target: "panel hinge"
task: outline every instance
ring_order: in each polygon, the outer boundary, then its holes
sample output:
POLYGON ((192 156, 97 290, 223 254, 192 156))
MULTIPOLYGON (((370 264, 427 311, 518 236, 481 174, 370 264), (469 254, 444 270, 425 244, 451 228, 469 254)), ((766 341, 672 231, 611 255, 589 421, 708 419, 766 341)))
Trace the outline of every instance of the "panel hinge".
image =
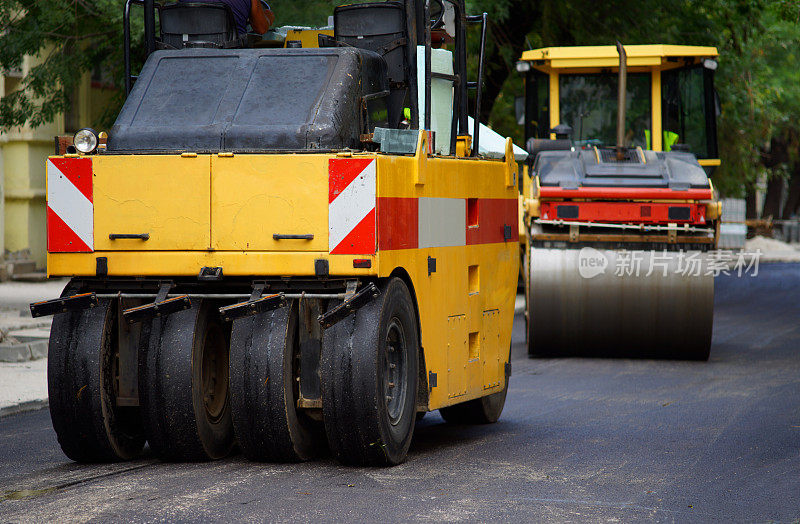
POLYGON ((433 372, 434 371, 429 371, 429 386, 431 389, 437 387, 437 373, 433 372))
POLYGON ((432 257, 428 256, 427 263, 428 261, 427 271, 428 269, 428 276, 432 275, 431 274, 436 272, 436 259, 432 257))

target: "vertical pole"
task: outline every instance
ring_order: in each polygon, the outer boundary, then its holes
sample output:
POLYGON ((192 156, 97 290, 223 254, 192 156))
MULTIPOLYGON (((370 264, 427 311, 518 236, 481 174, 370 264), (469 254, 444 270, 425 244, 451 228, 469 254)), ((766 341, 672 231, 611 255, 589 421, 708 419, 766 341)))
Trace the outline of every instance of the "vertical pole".
POLYGON ((464 136, 469 134, 468 121, 468 94, 466 44, 466 28, 467 18, 465 8, 465 2, 459 0, 460 14, 460 18, 457 28, 457 39, 456 46, 459 74, 461 78, 460 86, 459 105, 459 135, 464 136))
POLYGON ((124 49, 123 48, 124 58, 125 87, 126 93, 126 97, 130 92, 132 87, 131 76, 130 40, 130 12, 131 0, 126 0, 124 8, 123 19, 124 49))
POLYGON ((654 151, 663 151, 663 133, 662 110, 661 71, 656 69, 652 71, 651 78, 651 104, 652 108, 651 119, 651 149, 654 151))
POLYGON ((154 0, 144 0, 144 21, 145 39, 147 54, 148 56, 155 51, 155 4, 154 0))
POLYGON ((716 91, 714 85, 714 70, 703 67, 704 83, 706 130, 706 157, 714 159, 719 158, 718 150, 716 112, 716 91))
POLYGON ((627 59, 625 50, 621 42, 617 41, 616 44, 619 56, 618 107, 617 152, 617 161, 622 161, 625 156, 624 150, 625 130, 626 102, 627 86, 626 87, 627 77, 627 59))
POLYGON ((480 15, 481 21, 481 34, 478 76, 476 90, 476 100, 473 135, 473 142, 472 147, 474 156, 479 156, 480 134, 480 117, 482 98, 485 48, 487 27, 488 23, 488 14, 485 12, 480 15))
POLYGON ((432 100, 431 87, 431 66, 432 59, 431 38, 430 15, 430 0, 425 0, 424 9, 424 22, 425 32, 424 30, 425 39, 424 43, 425 47, 425 77, 424 81, 425 89, 425 105, 424 128, 429 131, 431 130, 431 104, 432 100))
POLYGON ((405 5, 405 12, 408 42, 406 48, 406 57, 407 67, 405 75, 408 84, 410 105, 411 112, 410 125, 410 129, 418 129, 420 120, 419 113, 419 98, 417 78, 417 72, 418 68, 416 59, 417 53, 417 13, 416 4, 417 0, 406 0, 405 5))
POLYGON ((551 69, 549 76, 549 85, 550 117, 550 129, 547 133, 551 139, 556 139, 555 134, 550 131, 560 124, 560 108, 559 73, 551 69))

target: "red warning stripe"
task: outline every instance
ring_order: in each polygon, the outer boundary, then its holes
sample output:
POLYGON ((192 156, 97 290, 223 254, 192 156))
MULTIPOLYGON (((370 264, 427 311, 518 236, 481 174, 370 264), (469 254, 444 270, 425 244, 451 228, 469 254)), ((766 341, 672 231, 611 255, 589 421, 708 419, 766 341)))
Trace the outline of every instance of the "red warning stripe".
POLYGON ((357 177, 361 174, 364 170, 374 159, 358 159, 345 158, 341 159, 329 159, 329 204, 335 200, 350 184, 357 177))
POLYGON ((417 249, 419 229, 418 222, 418 198, 395 198, 379 197, 377 203, 379 229, 378 242, 378 250, 417 249))
POLYGON ((375 252, 375 226, 376 212, 374 207, 365 218, 360 221, 334 249, 330 251, 330 254, 371 254, 375 252))
MULTIPOLYGON (((478 199, 477 203, 478 209, 477 226, 467 226, 466 245, 497 243, 508 241, 518 242, 519 238, 518 217, 518 201, 514 199, 478 199), (510 238, 506 238, 506 226, 510 226, 510 238)), ((471 222, 468 217, 468 224, 471 222)))
POLYGON ((50 160, 57 169, 91 202, 93 202, 92 165, 91 159, 83 158, 50 158, 50 160))
POLYGON ((655 224, 684 223, 705 224, 705 206, 700 204, 639 203, 633 202, 551 202, 541 202, 540 216, 544 219, 571 221, 621 223, 651 223, 655 224), (685 218, 670 218, 670 211, 678 208, 688 210, 685 218), (566 218, 563 208, 568 208, 573 211, 574 215, 566 218), (561 208, 561 216, 559 216, 559 208, 561 208))
MULTIPOLYGON (((471 211, 478 216, 465 216, 466 232, 466 245, 511 242, 519 242, 518 215, 518 203, 516 199, 475 199, 473 204, 467 206, 467 215, 471 211), (506 238, 507 231, 511 237, 506 238)), ((419 231, 420 227, 419 198, 403 198, 379 197, 377 204, 378 228, 378 250, 417 249, 419 246, 419 231)))
POLYGON ((47 248, 48 252, 90 252, 93 250, 83 242, 78 236, 57 214, 47 207, 46 211, 47 227, 47 248))
POLYGON ((597 198, 621 200, 632 199, 665 199, 698 200, 711 199, 713 195, 711 189, 699 189, 677 190, 666 188, 627 188, 605 187, 583 187, 575 189, 563 189, 559 187, 543 186, 539 188, 539 196, 543 198, 597 198))

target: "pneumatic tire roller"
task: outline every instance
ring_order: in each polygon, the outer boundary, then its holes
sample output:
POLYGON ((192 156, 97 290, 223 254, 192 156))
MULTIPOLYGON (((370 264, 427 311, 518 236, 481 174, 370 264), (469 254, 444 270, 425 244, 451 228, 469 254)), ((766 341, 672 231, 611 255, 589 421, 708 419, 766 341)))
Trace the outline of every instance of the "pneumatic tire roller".
POLYGON ((146 443, 164 461, 203 461, 223 458, 237 447, 252 461, 299 462, 330 453, 346 464, 393 465, 406 460, 418 415, 438 409, 449 422, 483 424, 497 421, 503 409, 511 370, 509 353, 518 267, 517 165, 510 138, 481 156, 480 127, 468 132, 466 22, 487 23, 486 15, 466 18, 463 0, 437 0, 438 14, 423 0, 346 5, 334 10, 334 43, 324 48, 238 49, 228 29, 192 42, 195 17, 224 8, 214 4, 170 4, 161 11, 162 38, 155 42, 152 1, 144 1, 146 40, 153 49, 105 142, 89 128, 77 132, 72 149, 48 159, 48 273, 73 278, 60 298, 30 305, 34 316, 54 314, 48 375, 53 424, 65 455, 79 462, 128 460, 138 456, 146 443), (431 49, 432 35, 447 47, 431 49), (445 6, 456 22, 445 24, 445 6))

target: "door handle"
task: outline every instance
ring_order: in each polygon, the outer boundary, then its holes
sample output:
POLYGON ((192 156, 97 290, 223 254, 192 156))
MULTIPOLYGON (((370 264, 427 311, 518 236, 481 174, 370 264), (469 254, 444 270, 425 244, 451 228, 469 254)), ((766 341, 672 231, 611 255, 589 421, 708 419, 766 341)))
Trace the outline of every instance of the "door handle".
POLYGON ((272 235, 274 240, 314 240, 314 234, 280 234, 276 233, 272 235))
POLYGON ((136 239, 145 241, 149 240, 150 236, 148 233, 138 234, 113 234, 109 234, 109 240, 128 239, 136 239))

